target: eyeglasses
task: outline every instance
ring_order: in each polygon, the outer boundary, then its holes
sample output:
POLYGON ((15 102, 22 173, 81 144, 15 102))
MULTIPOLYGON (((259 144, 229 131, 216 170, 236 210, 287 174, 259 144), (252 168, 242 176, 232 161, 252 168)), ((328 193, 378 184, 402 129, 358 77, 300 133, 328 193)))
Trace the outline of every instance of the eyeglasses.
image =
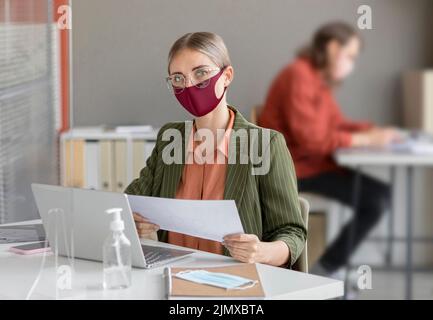
MULTIPOLYGON (((208 86, 211 78, 217 74, 221 69, 219 68, 203 67, 194 70, 188 77, 189 77, 191 85, 192 85, 198 88, 204 88, 208 86)), ((166 77, 167 87, 171 93, 178 94, 182 93, 187 86, 187 77, 181 73, 177 73, 166 77)))

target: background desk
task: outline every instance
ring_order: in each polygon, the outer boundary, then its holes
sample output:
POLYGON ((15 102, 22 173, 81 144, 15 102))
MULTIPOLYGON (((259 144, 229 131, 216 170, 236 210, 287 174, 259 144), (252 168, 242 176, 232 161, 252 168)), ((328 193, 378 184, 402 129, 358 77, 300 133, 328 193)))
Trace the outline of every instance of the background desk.
MULTIPOLYGON (((353 190, 354 194, 353 201, 353 208, 357 207, 361 185, 360 184, 359 174, 362 166, 388 166, 391 170, 391 182, 394 191, 396 181, 395 176, 397 167, 403 168, 406 172, 406 231, 406 291, 405 293, 406 299, 412 299, 412 281, 413 265, 412 260, 413 224, 412 217, 413 219, 413 170, 417 167, 424 167, 433 166, 433 155, 424 155, 399 152, 395 152, 384 150, 379 150, 350 148, 338 150, 335 155, 335 160, 339 165, 349 167, 354 167, 356 172, 355 184, 353 190)), ((391 208, 390 213, 389 226, 388 251, 387 262, 391 263, 391 247, 393 239, 393 209, 391 208)))
MULTIPOLYGON (((77 259, 73 262, 75 271, 72 282, 72 294, 68 295, 66 290, 56 295, 55 257, 51 254, 46 257, 45 264, 39 283, 35 288, 34 292, 30 299, 53 299, 57 298, 76 299, 165 299, 165 293, 164 281, 162 277, 164 266, 148 270, 133 268, 132 277, 132 286, 124 290, 102 290, 102 263, 77 259)), ((266 265, 258 264, 258 269, 267 299, 330 299, 339 297, 343 295, 343 282, 331 279, 266 265)), ((0 299, 25 299, 37 276, 41 265, 43 254, 23 256, 8 252, 8 248, 18 244, 1 244, 0 249, 0 299)), ((193 267, 220 266, 238 263, 232 258, 204 252, 196 251, 192 256, 172 263, 171 266, 193 267)), ((59 257, 56 265, 68 264, 66 257, 59 257)), ((38 223, 39 221, 29 221, 20 224, 38 223)), ((177 247, 162 243, 155 243, 157 245, 177 247)), ((152 242, 143 239, 143 243, 152 242)))

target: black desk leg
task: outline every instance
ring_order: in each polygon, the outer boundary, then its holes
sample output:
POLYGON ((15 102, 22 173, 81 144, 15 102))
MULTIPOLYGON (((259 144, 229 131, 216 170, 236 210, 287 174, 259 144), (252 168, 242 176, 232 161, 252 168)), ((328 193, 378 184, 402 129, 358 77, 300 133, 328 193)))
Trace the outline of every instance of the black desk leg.
POLYGON ((391 181, 390 180, 391 193, 390 206, 388 216, 387 249, 386 248, 385 262, 387 266, 391 266, 392 262, 393 249, 394 227, 394 220, 395 210, 394 199, 396 180, 396 168, 392 165, 390 169, 391 181))
POLYGON ((406 292, 405 296, 407 300, 412 300, 413 268, 412 254, 413 256, 412 248, 413 228, 412 224, 413 220, 413 167, 409 166, 408 165, 406 175, 406 213, 407 217, 406 226, 406 285, 406 292))
POLYGON ((350 262, 351 251, 353 247, 354 237, 356 230, 357 218, 357 214, 358 208, 361 189, 361 167, 357 165, 354 169, 355 174, 354 178, 352 194, 352 207, 353 213, 351 226, 349 230, 349 237, 346 248, 347 252, 346 272, 344 286, 344 299, 347 299, 349 284, 350 262))

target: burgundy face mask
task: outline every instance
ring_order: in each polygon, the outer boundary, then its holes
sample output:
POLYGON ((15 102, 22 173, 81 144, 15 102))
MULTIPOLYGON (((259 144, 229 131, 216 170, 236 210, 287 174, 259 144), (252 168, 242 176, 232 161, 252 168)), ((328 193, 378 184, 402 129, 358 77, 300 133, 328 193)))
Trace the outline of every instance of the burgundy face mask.
POLYGON ((214 110, 220 102, 224 96, 225 92, 227 88, 225 86, 223 94, 218 99, 215 94, 215 87, 216 83, 224 71, 222 69, 219 73, 207 80, 205 80, 210 82, 206 87, 202 88, 194 86, 186 87, 182 92, 178 93, 175 92, 175 96, 181 105, 189 112, 196 117, 200 117, 205 115, 214 110))

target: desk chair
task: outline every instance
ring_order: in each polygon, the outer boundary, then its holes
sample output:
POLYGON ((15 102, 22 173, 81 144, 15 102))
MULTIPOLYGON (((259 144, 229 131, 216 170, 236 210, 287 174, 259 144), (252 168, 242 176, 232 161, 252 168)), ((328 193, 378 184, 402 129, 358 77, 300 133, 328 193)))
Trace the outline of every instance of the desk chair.
POLYGON ((257 105, 253 107, 252 108, 250 112, 250 122, 257 125, 258 123, 258 118, 263 107, 262 105, 257 105))
MULTIPOLYGON (((301 254, 297 260, 294 264, 292 269, 298 271, 308 273, 308 242, 306 241, 304 248, 301 254)), ((301 214, 308 232, 308 225, 309 209, 309 205, 308 201, 303 198, 299 197, 301 212, 301 214)))

